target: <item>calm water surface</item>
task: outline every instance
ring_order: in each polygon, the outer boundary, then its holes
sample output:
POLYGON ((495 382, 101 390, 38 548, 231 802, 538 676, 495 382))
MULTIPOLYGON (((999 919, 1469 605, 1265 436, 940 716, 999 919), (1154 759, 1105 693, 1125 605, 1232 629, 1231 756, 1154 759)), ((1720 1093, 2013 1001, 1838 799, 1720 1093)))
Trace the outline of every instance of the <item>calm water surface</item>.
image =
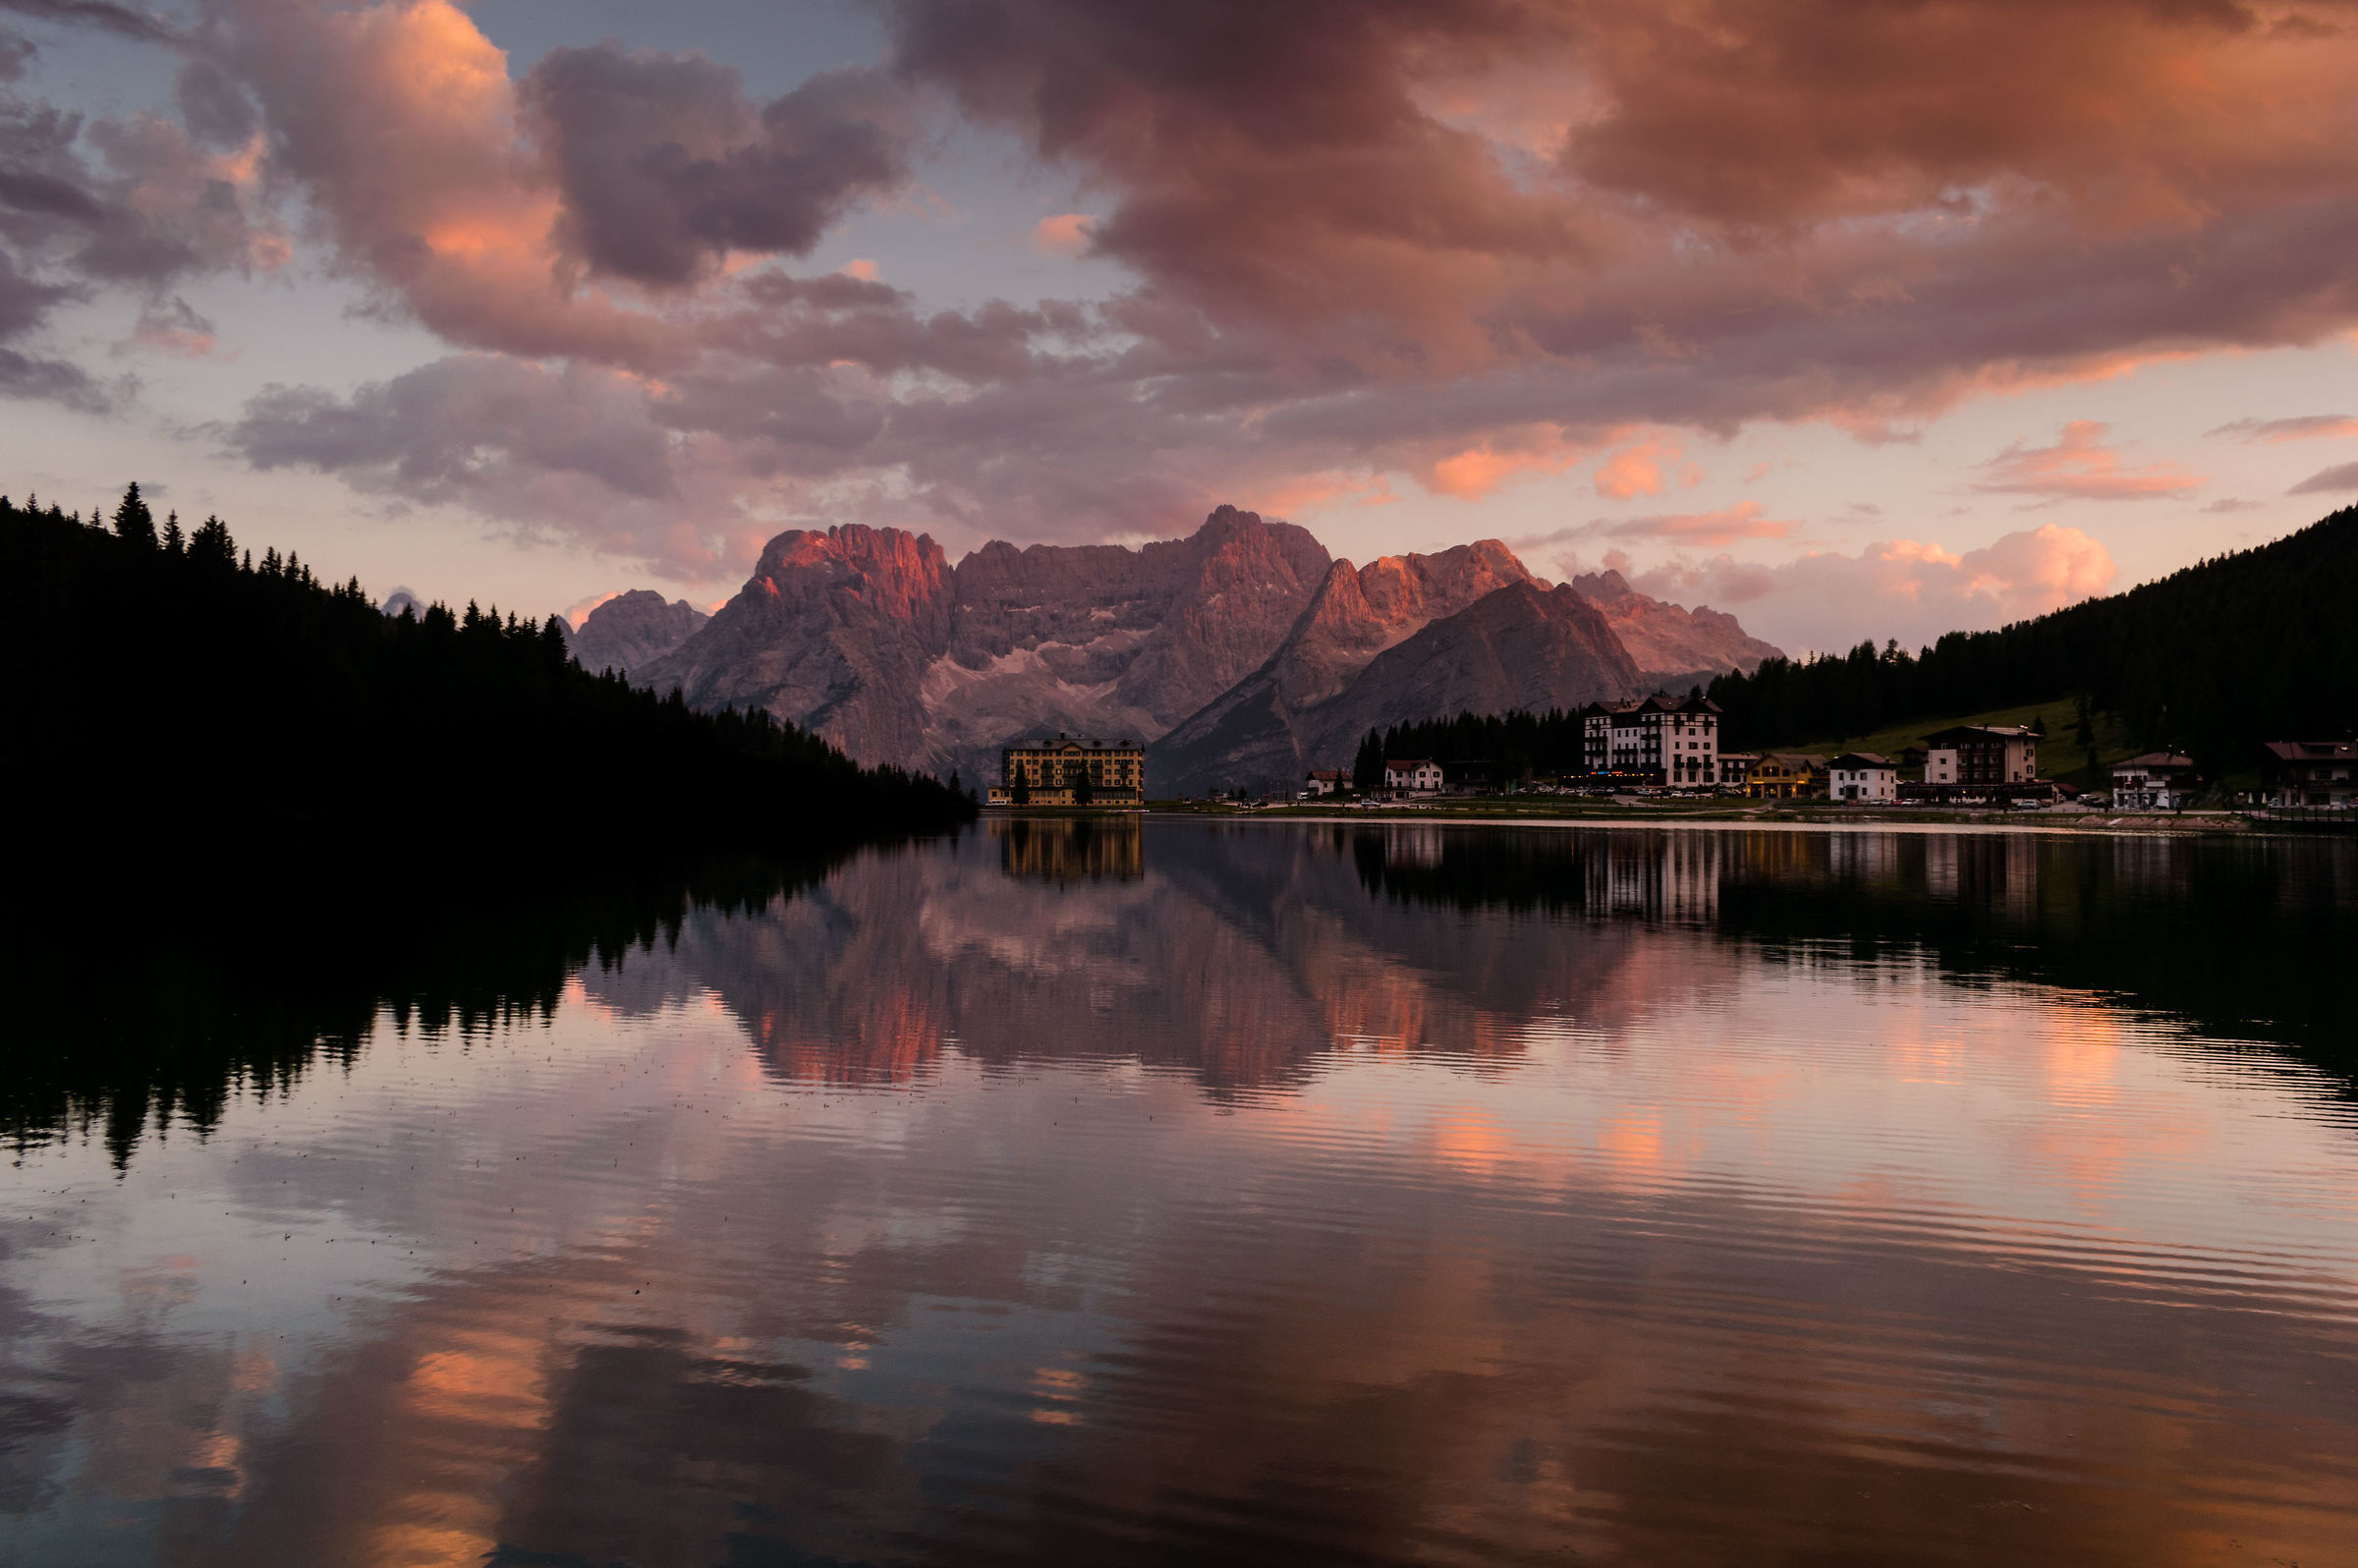
POLYGON ((177 957, 95 980, 69 968, 16 977, 0 1259, 0 1561, 10 1564, 1791 1563, 2358 1563, 2358 1134, 2347 981, 2358 845, 1983 835, 989 822, 957 842, 865 854, 803 885, 509 918, 433 951, 224 937, 237 977, 177 957))

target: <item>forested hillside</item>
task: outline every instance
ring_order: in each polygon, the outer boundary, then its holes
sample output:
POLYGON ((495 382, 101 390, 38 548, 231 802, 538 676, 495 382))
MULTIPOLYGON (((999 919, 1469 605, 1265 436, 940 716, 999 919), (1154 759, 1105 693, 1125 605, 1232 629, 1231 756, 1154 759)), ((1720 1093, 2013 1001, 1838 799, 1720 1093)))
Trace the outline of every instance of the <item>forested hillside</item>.
POLYGON ((159 527, 134 485, 104 529, 0 498, 0 714, 30 847, 72 856, 223 855, 234 859, 535 847, 581 857, 614 856, 644 846, 799 847, 853 835, 932 830, 970 817, 971 799, 927 776, 854 764, 816 737, 758 713, 705 715, 579 668, 556 624, 434 604, 421 617, 384 617, 356 583, 325 585, 292 555, 241 551, 218 519, 184 533, 175 517, 159 527))
POLYGON ((1544 714, 1522 709, 1501 714, 1459 713, 1456 717, 1389 726, 1379 732, 1371 729, 1359 746, 1352 768, 1354 787, 1364 792, 1382 788, 1385 759, 1425 758, 1451 764, 1473 762, 1489 767, 1496 778, 1545 777, 1578 772, 1584 767, 1582 715, 1579 709, 1551 708, 1544 714))
POLYGON ((2358 641, 2351 634, 2358 589, 2358 509, 2345 509, 2282 540, 2201 563, 2156 582, 1991 632, 1950 634, 1917 654, 1865 643, 1847 654, 1803 661, 1768 659, 1751 677, 1733 673, 1713 679, 1708 694, 1726 710, 1724 745, 1757 748, 1872 731, 1923 719, 2049 700, 2086 698, 2094 709, 2122 719, 2141 746, 2184 751, 2214 773, 2249 769, 2263 739, 2347 738, 2358 731, 2358 641))

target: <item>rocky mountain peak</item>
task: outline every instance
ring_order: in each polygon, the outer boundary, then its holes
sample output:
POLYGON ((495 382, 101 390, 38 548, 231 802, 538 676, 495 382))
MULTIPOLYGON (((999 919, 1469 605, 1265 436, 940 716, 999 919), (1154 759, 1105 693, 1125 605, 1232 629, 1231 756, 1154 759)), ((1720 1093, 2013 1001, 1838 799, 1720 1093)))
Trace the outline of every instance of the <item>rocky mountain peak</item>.
POLYGON ((633 589, 600 603, 585 619, 582 627, 568 635, 568 644, 577 661, 592 674, 611 668, 628 678, 633 670, 676 649, 711 617, 684 599, 669 601, 650 589, 633 589))
POLYGON ((1649 682, 1678 690, 1733 668, 1752 673, 1765 658, 1781 656, 1781 650, 1745 633, 1734 616, 1700 605, 1690 609, 1652 597, 1634 588, 1618 571, 1610 570, 1577 576, 1567 585, 1600 608, 1649 682))

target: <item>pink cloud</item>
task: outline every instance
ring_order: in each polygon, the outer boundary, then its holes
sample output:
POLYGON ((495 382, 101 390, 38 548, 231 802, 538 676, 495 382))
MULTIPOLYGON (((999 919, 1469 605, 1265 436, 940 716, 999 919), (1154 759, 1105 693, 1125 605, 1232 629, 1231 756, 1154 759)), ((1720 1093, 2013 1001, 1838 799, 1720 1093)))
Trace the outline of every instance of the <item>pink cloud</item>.
POLYGON ((1746 500, 1715 511, 1694 514, 1660 515, 1620 521, 1593 529, 1592 533, 1623 539, 1656 538, 1686 545, 1717 546, 1748 538, 1786 538, 1800 526, 1795 522, 1767 518, 1761 502, 1746 500))
POLYGON ((1092 214, 1069 212, 1042 218, 1033 232, 1033 246, 1042 253, 1068 257, 1078 257, 1087 252, 1091 244, 1092 230, 1096 220, 1092 214))
POLYGON ((1623 501, 1637 496, 1660 494, 1673 481, 1690 486, 1701 481, 1701 468, 1691 464, 1675 470, 1682 453, 1680 444, 1668 438, 1656 436, 1613 452, 1600 467, 1594 478, 1594 488, 1600 497, 1623 501))
POLYGON ((2031 448, 2017 442, 1983 467, 1988 477, 1974 484, 1976 491, 2039 496, 2052 500, 2144 500, 2175 495, 2199 487, 2206 480, 2163 461, 2133 469, 2124 467, 2118 452, 2102 444, 2108 426, 2091 420, 2067 422, 2053 446, 2031 448))
MULTIPOLYGON (((1679 432, 1814 419, 1882 441, 1966 399, 2223 349, 2317 342, 2357 327, 2358 36, 2256 26, 2230 5, 2023 6, 1999 0, 1867 9, 1836 0, 1417 6, 1111 7, 1067 0, 901 0, 884 11, 892 59, 876 71, 827 72, 762 103, 721 63, 600 46, 512 62, 452 0, 206 0, 199 39, 214 83, 173 135, 122 133, 143 170, 121 232, 77 253, 81 273, 28 280, 18 316, 97 281, 152 291, 158 230, 200 271, 285 254, 265 206, 302 216, 305 261, 370 286, 375 309, 414 318, 457 350, 451 360, 338 396, 274 388, 224 427, 253 461, 315 464, 366 489, 453 503, 681 569, 737 551, 738 521, 805 510, 960 531, 1087 537, 1185 520, 1220 495, 1273 491, 1297 476, 1416 475, 1436 493, 1474 500, 1620 441, 1596 482, 1613 500, 1670 493, 1679 432), (1104 211, 1054 215, 1037 236, 1130 269, 1132 285, 1109 299, 934 309, 870 278, 795 279, 777 268, 859 206, 907 188, 912 89, 1017 143, 1104 211), (490 390, 479 429, 436 419, 423 393, 490 390)), ((2076 425, 2050 448, 2013 448, 1979 476, 1997 491, 2048 499, 2179 494, 2201 481, 2166 463, 2132 464, 2076 425)), ((1789 526, 1733 510, 1629 524, 1706 549, 1789 526)), ((39 365, 50 396, 97 396, 69 366, 39 365)))
POLYGON ((1421 476, 1427 490, 1464 500, 1478 500, 1514 478, 1559 472, 1581 459, 1583 448, 1566 443, 1559 433, 1501 432, 1499 438, 1431 462, 1421 476))
POLYGON ((2004 535, 1986 546, 1956 554, 1936 543, 1898 538, 1870 544, 1856 554, 1815 551, 1789 563, 1766 566, 1721 555, 1701 560, 1679 559, 1650 571, 1624 574, 1645 592, 1726 608, 1743 605, 1747 629, 1784 646, 1825 649, 1847 645, 1863 637, 1894 637, 1911 645, 1928 644, 1947 631, 1985 629, 2046 612, 2109 589, 2118 573, 2103 543, 2075 529, 2049 525, 2004 535))
POLYGON ((621 595, 621 590, 608 590, 583 598, 561 612, 565 620, 577 630, 585 623, 589 615, 599 606, 621 595))

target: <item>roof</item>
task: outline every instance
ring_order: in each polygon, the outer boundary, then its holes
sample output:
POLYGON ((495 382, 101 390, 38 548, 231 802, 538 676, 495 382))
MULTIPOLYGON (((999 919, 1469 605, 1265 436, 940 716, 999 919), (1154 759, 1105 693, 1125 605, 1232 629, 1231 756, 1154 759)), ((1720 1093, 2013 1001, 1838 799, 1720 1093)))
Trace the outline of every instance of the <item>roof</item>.
POLYGON ((2130 768, 2142 768, 2147 770, 2169 769, 2190 769, 2195 765, 2190 757, 2175 754, 2157 752, 2130 758, 2112 765, 2110 771, 2117 773, 2130 768))
POLYGON ((2263 743, 2265 749, 2280 759, 2289 761, 2312 760, 2358 760, 2358 741, 2327 742, 2275 741, 2263 743))
POLYGON ((1105 740, 1093 737, 1083 738, 1060 735, 1056 737, 1025 738, 1012 739, 1005 743, 1006 750, 1049 750, 1061 748, 1075 750, 1134 749, 1140 744, 1131 740, 1105 740))
POLYGON ((1922 738, 1930 746, 1959 738, 2015 739, 2037 740, 2042 737, 2026 726, 1955 725, 1922 738))
POLYGON ((1876 769, 1896 770, 1896 764, 1882 755, 1853 752, 1833 757, 1827 765, 1852 770, 1876 769))
POLYGON ((1413 758, 1397 759, 1387 758, 1384 763, 1385 769, 1395 771, 1411 771, 1430 766, 1436 766, 1440 765, 1430 758, 1413 758))
POLYGON ((1825 759, 1814 755, 1785 752, 1770 752, 1762 755, 1761 760, 1765 762, 1772 761, 1790 767, 1802 767, 1814 769, 1825 765, 1825 759))
POLYGON ((1339 781, 1351 776, 1348 770, 1313 770, 1307 775, 1312 780, 1330 780, 1339 781))
POLYGON ((1761 758, 1761 754, 1741 752, 1721 751, 1716 754, 1719 761, 1723 764, 1730 762, 1758 762, 1761 758))

